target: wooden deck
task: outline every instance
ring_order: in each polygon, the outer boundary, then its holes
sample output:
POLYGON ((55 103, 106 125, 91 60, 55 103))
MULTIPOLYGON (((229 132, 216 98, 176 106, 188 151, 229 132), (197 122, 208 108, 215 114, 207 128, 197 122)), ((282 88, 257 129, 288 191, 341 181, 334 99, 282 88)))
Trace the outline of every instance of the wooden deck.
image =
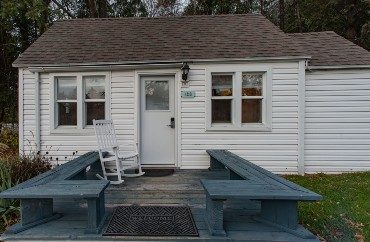
MULTIPOLYGON (((258 202, 233 201, 225 203, 225 228, 227 233, 227 237, 214 237, 209 234, 203 219, 205 207, 205 197, 203 189, 200 183, 200 179, 226 179, 228 175, 225 171, 212 172, 207 170, 178 170, 172 176, 157 177, 126 178, 124 184, 109 187, 106 192, 106 204, 109 214, 115 206, 123 204, 186 204, 190 206, 199 232, 199 237, 111 237, 99 235, 88 235, 83 232, 86 226, 86 204, 81 200, 59 200, 54 203, 55 211, 63 213, 63 217, 59 219, 16 234, 4 234, 1 239, 8 241, 55 241, 59 240, 106 241, 189 241, 193 240, 200 241, 302 241, 302 239, 272 227, 255 221, 251 216, 259 212, 260 206, 258 202)), ((304 240, 307 241, 317 241, 315 240, 304 240)))

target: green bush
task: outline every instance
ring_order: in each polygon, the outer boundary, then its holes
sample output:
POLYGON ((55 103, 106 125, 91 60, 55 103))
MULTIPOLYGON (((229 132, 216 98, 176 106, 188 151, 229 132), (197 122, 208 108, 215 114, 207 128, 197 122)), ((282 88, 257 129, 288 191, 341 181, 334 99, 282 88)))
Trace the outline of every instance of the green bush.
POLYGON ((15 131, 7 128, 3 128, 1 131, 0 136, 0 143, 4 144, 8 146, 13 150, 18 150, 19 144, 19 140, 18 133, 15 131))
MULTIPOLYGON (((0 208, 1 222, 0 231, 4 230, 5 228, 6 227, 13 223, 17 218, 19 213, 19 201, 14 199, 0 199, 0 208)), ((13 186, 11 175, 11 166, 6 162, 0 161, 0 192, 1 192, 13 186)))
MULTIPOLYGON (((20 157, 14 153, 7 153, 5 157, 0 157, 0 192, 5 190, 29 179, 39 174, 51 169, 50 160, 38 154, 38 153, 27 156, 20 157)), ((6 227, 11 225, 15 223, 19 216, 19 200, 13 199, 0 199, 0 231, 3 231, 6 227)))

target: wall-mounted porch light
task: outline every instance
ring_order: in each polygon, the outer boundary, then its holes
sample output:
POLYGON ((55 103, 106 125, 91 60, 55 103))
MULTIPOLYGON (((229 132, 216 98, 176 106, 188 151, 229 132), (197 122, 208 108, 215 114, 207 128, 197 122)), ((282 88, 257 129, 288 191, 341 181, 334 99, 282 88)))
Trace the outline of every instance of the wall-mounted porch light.
POLYGON ((188 74, 190 69, 189 65, 185 62, 184 62, 181 68, 182 72, 182 81, 183 85, 186 85, 188 82, 188 74))

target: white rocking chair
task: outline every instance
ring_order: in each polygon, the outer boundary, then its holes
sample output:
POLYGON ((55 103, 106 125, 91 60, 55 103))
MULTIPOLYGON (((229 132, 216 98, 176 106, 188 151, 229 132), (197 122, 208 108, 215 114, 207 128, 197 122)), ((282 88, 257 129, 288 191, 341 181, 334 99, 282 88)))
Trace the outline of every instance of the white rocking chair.
POLYGON ((137 144, 136 143, 135 151, 131 153, 124 153, 120 152, 117 141, 114 126, 112 120, 93 120, 94 128, 98 143, 98 150, 101 162, 104 177, 98 174, 95 175, 100 179, 110 180, 107 177, 117 176, 117 180, 111 181, 111 184, 120 184, 125 181, 121 177, 137 177, 141 176, 146 173, 143 172, 141 167, 138 150, 137 144), (133 170, 138 168, 138 173, 125 173, 126 170, 133 170), (107 168, 107 165, 111 165, 116 168, 111 169, 107 168))

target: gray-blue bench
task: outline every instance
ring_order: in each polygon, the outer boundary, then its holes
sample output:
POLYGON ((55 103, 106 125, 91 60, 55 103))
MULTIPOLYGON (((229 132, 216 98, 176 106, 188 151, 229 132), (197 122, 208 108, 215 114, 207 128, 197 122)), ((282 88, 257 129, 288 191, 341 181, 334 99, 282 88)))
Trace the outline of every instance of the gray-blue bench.
POLYGON ((212 235, 225 236, 226 234, 223 225, 223 202, 230 199, 237 199, 256 200, 261 202, 261 213, 254 219, 279 228, 294 235, 304 238, 311 238, 312 234, 307 231, 298 224, 298 209, 297 207, 298 201, 314 201, 321 200, 322 196, 285 179, 266 170, 226 150, 206 150, 210 157, 210 170, 228 169, 230 174, 230 180, 200 180, 206 192, 206 218, 205 220, 212 235))
POLYGON ((53 208, 53 199, 60 198, 81 198, 87 200, 87 208, 88 217, 86 233, 99 233, 103 225, 105 218, 105 211, 104 190, 109 186, 109 181, 103 180, 86 180, 86 168, 91 166, 91 169, 99 170, 100 164, 100 160, 97 152, 90 152, 57 167, 51 170, 41 174, 18 185, 0 193, 0 198, 9 199, 20 199, 21 209, 21 222, 7 229, 7 233, 17 233, 49 221, 60 218, 61 214, 54 213, 53 208))

